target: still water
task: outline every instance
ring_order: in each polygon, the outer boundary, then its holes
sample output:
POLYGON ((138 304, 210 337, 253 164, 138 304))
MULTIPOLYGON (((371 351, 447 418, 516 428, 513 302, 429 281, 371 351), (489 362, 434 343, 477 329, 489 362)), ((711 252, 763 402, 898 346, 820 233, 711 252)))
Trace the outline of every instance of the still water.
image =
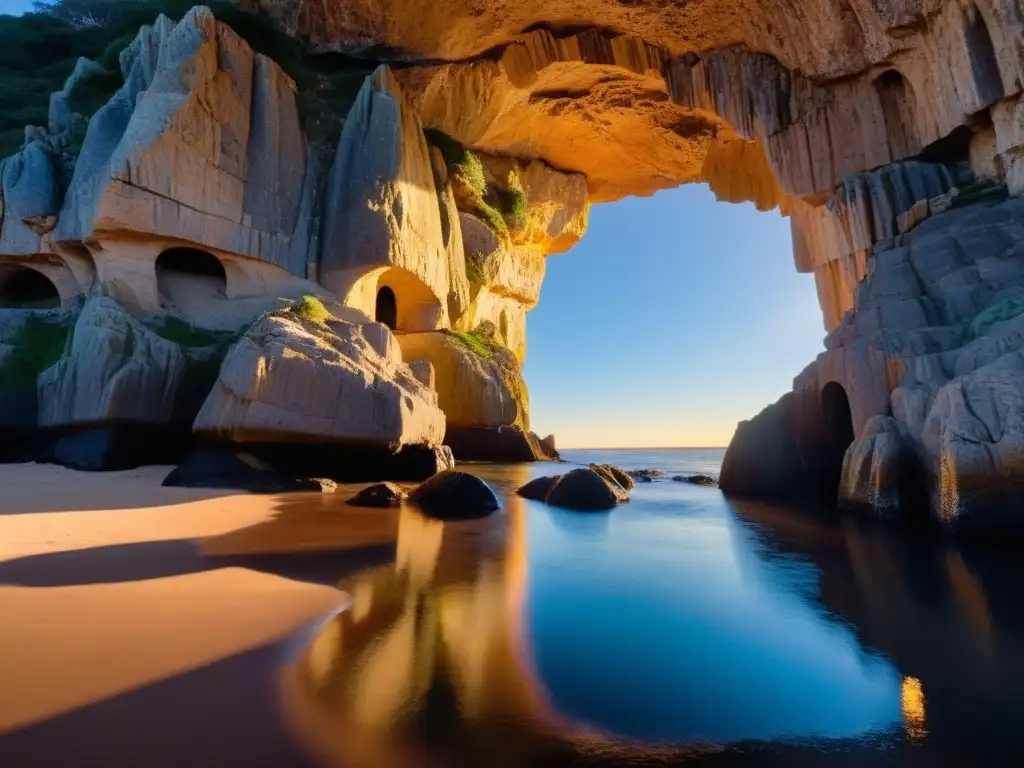
MULTIPOLYGON (((520 499, 513 490, 532 477, 564 470, 557 464, 531 466, 475 466, 505 501, 503 511, 485 520, 450 523, 428 520, 411 508, 395 513, 398 543, 394 561, 357 574, 340 585, 354 598, 350 609, 327 622, 290 673, 287 689, 296 726, 313 749, 336 764, 360 766, 674 765, 693 762, 734 765, 1019 765, 1024 714, 1024 622, 1020 621, 1021 560, 1012 552, 919 539, 821 510, 810 512, 728 500, 716 489, 666 481, 638 485, 629 503, 608 514, 579 514, 520 499)), ((569 461, 611 461, 627 468, 657 467, 671 474, 717 473, 722 451, 565 452, 569 461)))

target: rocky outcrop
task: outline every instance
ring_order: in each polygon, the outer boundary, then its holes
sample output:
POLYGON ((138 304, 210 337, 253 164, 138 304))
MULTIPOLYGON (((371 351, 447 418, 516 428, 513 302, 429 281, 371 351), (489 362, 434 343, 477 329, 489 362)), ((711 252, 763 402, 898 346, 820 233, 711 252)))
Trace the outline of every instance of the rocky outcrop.
POLYGON ((211 381, 193 373, 214 351, 195 351, 190 355, 180 345, 160 337, 111 299, 99 296, 90 300, 83 309, 73 329, 67 353, 58 363, 40 375, 38 381, 38 424, 43 427, 133 422, 154 425, 190 425, 199 405, 194 388, 210 385, 211 381))
POLYGON ((437 395, 423 387, 402 360, 399 348, 387 330, 371 324, 369 333, 352 323, 331 319, 322 324, 288 311, 260 319, 227 354, 215 386, 195 420, 195 431, 239 443, 319 442, 398 447, 413 444, 439 445, 444 438, 445 418, 437 403, 437 395))
POLYGON ((177 24, 162 16, 150 27, 144 27, 120 59, 125 84, 91 120, 55 235, 56 239, 77 241, 129 233, 177 239, 217 250, 262 259, 305 278, 310 246, 306 144, 299 122, 293 83, 271 59, 256 53, 228 26, 218 23, 208 9, 196 7, 177 24))
POLYGON ((386 482, 369 486, 361 490, 346 503, 352 506, 382 508, 396 507, 401 505, 408 496, 408 492, 400 486, 390 482, 386 482))
MULTIPOLYGON (((346 121, 331 174, 326 203, 324 245, 321 278, 327 288, 342 298, 358 292, 360 282, 386 268, 397 270, 395 291, 404 314, 397 321, 404 330, 424 331, 447 327, 464 311, 469 295, 461 249, 447 247, 457 222, 450 220, 455 208, 445 200, 451 193, 435 186, 434 173, 419 114, 409 106, 390 69, 382 66, 364 84, 346 121), (415 294, 415 311, 404 311, 405 298, 415 294)), ((369 301, 376 297, 376 281, 369 301)))
MULTIPOLYGON (((543 501, 552 506, 579 511, 591 512, 606 511, 614 508, 620 503, 628 501, 628 492, 612 479, 590 468, 579 468, 557 477, 548 489, 543 501)), ((531 488, 529 484, 519 491, 528 498, 535 498, 543 485, 538 483, 531 488)))
POLYGON ((825 495, 839 487, 839 503, 888 519, 923 520, 957 530, 1018 527, 1017 518, 1010 512, 1019 491, 1018 422, 1024 406, 1020 392, 1024 313, 1024 259, 1018 246, 1024 201, 981 202, 940 212, 870 252, 866 276, 857 287, 855 307, 826 341, 826 351, 794 381, 794 391, 738 430, 723 465, 722 487, 729 492, 771 495, 787 488, 804 488, 814 475, 832 477, 841 465, 821 447, 839 439, 838 411, 827 405, 830 398, 848 402, 845 412, 847 435, 840 482, 819 486, 825 495))

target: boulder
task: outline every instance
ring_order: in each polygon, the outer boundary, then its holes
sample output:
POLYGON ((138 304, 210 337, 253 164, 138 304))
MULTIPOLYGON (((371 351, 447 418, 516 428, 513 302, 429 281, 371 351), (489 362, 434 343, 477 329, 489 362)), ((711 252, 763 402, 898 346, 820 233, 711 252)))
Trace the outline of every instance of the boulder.
POLYGON ((396 344, 383 346, 393 355, 384 358, 364 337, 358 325, 339 320, 321 324, 288 310, 261 318, 228 352, 214 387, 195 420, 195 431, 239 444, 252 443, 329 444, 395 453, 402 445, 439 445, 444 438, 445 418, 437 404, 437 394, 425 388, 402 361, 396 344))
POLYGON ((628 500, 628 493, 612 479, 610 473, 603 475, 589 468, 579 468, 561 476, 547 494, 546 501, 549 505, 580 511, 603 511, 612 509, 618 504, 628 500))
POLYGON ((921 511, 906 509, 912 489, 910 485, 915 479, 917 460, 899 423, 893 417, 877 416, 869 420, 862 436, 851 444, 845 454, 838 498, 839 508, 865 513, 883 520, 894 520, 907 517, 921 511))
POLYGON ((485 516, 500 508, 500 503, 493 491, 484 481, 475 475, 455 470, 449 470, 440 473, 429 479, 409 494, 409 500, 419 505, 432 516, 444 519, 456 519, 485 516))
POLYGON ((631 470, 625 473, 638 482, 651 482, 656 479, 663 477, 665 473, 661 470, 650 468, 645 469, 631 470))
POLYGON ((589 464, 590 469, 597 473, 610 482, 617 485, 625 491, 633 490, 635 483, 632 477, 625 471, 615 466, 608 464, 589 464))
POLYGON ((332 493, 337 489, 333 480, 297 478, 278 473, 269 465, 250 454, 223 447, 207 446, 192 451, 183 462, 166 477, 162 484, 169 487, 180 487, 242 490, 262 494, 274 494, 301 491, 332 493))
POLYGON ((408 496, 408 492, 400 486, 390 482, 385 482, 370 486, 361 490, 346 503, 352 506, 383 508, 400 506, 408 496))
POLYGON ((554 475, 535 478, 518 489, 517 494, 522 497, 527 499, 541 501, 546 501, 551 490, 557 483, 561 479, 561 475, 554 475))
POLYGON ((67 355, 38 377, 39 426, 43 427, 128 422, 158 425, 189 424, 195 415, 196 399, 190 389, 191 358, 181 346, 161 337, 130 315, 120 304, 107 297, 93 297, 86 304, 77 320, 67 355))

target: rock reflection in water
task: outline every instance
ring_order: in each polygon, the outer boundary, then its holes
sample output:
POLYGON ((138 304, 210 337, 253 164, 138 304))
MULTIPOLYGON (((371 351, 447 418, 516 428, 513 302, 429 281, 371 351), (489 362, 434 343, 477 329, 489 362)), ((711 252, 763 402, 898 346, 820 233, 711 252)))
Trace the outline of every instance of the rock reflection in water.
MULTIPOLYGON (((737 595, 717 583, 738 577, 774 606, 780 625, 764 627, 768 635, 783 627, 797 650, 827 641, 841 660, 844 642, 862 655, 861 672, 842 664, 832 680, 809 685, 804 710, 791 716, 793 728, 816 722, 815 708, 851 713, 888 726, 823 735, 812 729, 777 741, 754 735, 710 745, 655 746, 618 736, 606 724, 569 715, 556 681, 532 642, 547 642, 530 622, 535 581, 543 551, 529 525, 548 535, 552 525, 574 527, 540 507, 503 492, 505 512, 484 520, 450 523, 426 519, 410 507, 400 511, 395 565, 368 570, 341 585, 353 595, 352 609, 329 622, 283 681, 288 713, 294 728, 328 763, 351 766, 665 765, 694 760, 716 764, 944 764, 982 759, 1000 765, 1018 754, 1016 719, 1024 700, 1014 683, 1024 670, 1019 623, 1013 613, 994 609, 1021 575, 1019 566, 1002 555, 907 539, 886 529, 853 521, 820 522, 789 510, 758 504, 726 504, 716 492, 698 488, 672 503, 678 519, 667 523, 656 503, 641 491, 621 514, 638 516, 646 526, 677 525, 696 541, 703 526, 724 528, 737 573, 707 572, 702 588, 727 601, 737 595), (893 664, 890 720, 887 689, 870 681, 874 664, 893 664), (876 705, 842 699, 865 694, 879 697, 876 705)), ((757 672, 747 689, 769 721, 799 679, 770 664, 771 654, 738 660, 757 672)), ((590 538, 624 537, 625 518, 609 518, 590 538)), ((526 479, 504 470, 490 481, 506 491, 526 479)), ((643 626, 622 626, 622 633, 659 633, 666 625, 655 618, 643 626)), ((724 702, 745 693, 721 674, 724 702)), ((751 629, 739 617, 735 630, 748 642, 751 629)), ((685 669, 669 656, 646 662, 685 669)), ((611 560, 592 564, 592 569, 616 569, 611 560)), ((580 664, 562 649, 561 665, 580 664)), ((592 694, 613 699, 621 690, 604 690, 592 694)), ((650 702, 626 701, 617 706, 650 706, 650 702)), ((630 660, 607 657, 609 666, 630 660)), ((682 684, 677 699, 691 696, 682 684)), ((707 701, 712 713, 723 702, 707 701)))

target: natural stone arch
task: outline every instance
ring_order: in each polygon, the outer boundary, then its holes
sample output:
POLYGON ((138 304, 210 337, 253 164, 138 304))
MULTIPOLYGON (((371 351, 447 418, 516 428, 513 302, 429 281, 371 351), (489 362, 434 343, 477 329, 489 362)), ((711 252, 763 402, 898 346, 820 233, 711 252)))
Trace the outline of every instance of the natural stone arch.
POLYGON ((45 309, 60 308, 62 301, 56 284, 41 272, 29 267, 15 266, 11 267, 0 267, 0 308, 9 309, 45 309))
POLYGON ((840 383, 833 381, 825 384, 820 392, 822 426, 821 465, 823 471, 822 486, 831 494, 838 489, 842 471, 843 459, 847 449, 853 441, 855 437, 850 402, 846 390, 840 383))
POLYGON ((172 247, 162 252, 156 259, 155 267, 158 292, 162 302, 176 304, 186 301, 194 302, 199 299, 217 300, 226 298, 227 292, 227 276, 224 266, 218 258, 207 251, 185 247, 172 247))
POLYGON ((386 324, 392 319, 390 303, 392 299, 394 309, 392 330, 398 333, 417 333, 435 330, 443 326, 443 311, 440 299, 420 277, 408 270, 397 267, 385 267, 372 270, 356 280, 342 301, 345 305, 361 311, 368 316, 386 324), (380 316, 377 310, 384 310, 380 316), (383 306, 379 303, 383 297, 383 306))
POLYGON ((915 97, 913 88, 907 79, 897 69, 888 69, 874 80, 873 85, 881 107, 889 151, 893 159, 910 156, 917 153, 921 148, 914 117, 915 109, 915 97))

